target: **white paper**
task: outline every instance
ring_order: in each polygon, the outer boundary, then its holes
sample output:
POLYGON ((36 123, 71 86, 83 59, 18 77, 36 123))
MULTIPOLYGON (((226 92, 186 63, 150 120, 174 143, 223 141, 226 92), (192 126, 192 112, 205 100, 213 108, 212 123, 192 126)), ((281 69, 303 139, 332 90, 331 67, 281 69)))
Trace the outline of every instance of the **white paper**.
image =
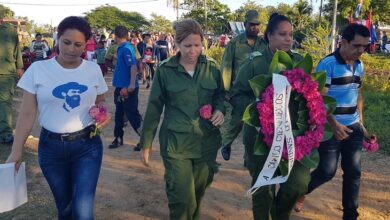
POLYGON ((23 204, 27 202, 27 188, 25 167, 25 163, 23 162, 20 167, 18 172, 15 172, 15 163, 0 164, 0 213, 6 212, 14 209, 23 204))

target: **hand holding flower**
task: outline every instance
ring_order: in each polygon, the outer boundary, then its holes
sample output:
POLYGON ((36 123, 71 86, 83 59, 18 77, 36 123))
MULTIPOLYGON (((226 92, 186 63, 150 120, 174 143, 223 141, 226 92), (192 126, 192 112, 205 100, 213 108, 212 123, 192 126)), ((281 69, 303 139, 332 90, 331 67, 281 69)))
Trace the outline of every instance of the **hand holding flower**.
POLYGON ((377 151, 379 148, 379 144, 377 142, 377 138, 375 134, 369 135, 369 134, 364 126, 362 125, 364 136, 363 144, 363 148, 367 151, 372 153, 377 151))
POLYGON ((111 117, 107 111, 107 109, 102 105, 93 105, 89 111, 89 115, 90 115, 92 119, 94 119, 96 124, 96 128, 94 132, 91 133, 91 136, 95 136, 100 134, 101 133, 101 129, 109 123, 111 119, 111 117))
POLYGON ((224 114, 219 110, 215 110, 210 120, 214 126, 221 126, 224 122, 224 114))

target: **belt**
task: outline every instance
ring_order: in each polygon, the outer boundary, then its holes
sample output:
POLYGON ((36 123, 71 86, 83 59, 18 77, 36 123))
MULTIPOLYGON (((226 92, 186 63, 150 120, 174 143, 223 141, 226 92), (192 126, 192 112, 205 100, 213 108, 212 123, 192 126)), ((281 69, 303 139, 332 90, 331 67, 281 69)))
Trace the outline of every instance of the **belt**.
POLYGON ((79 131, 74 132, 70 133, 58 133, 52 132, 48 130, 43 127, 41 133, 44 135, 48 135, 46 136, 50 139, 60 140, 64 142, 74 141, 86 138, 90 138, 90 135, 91 131, 94 131, 96 127, 95 125, 90 125, 85 128, 79 131))

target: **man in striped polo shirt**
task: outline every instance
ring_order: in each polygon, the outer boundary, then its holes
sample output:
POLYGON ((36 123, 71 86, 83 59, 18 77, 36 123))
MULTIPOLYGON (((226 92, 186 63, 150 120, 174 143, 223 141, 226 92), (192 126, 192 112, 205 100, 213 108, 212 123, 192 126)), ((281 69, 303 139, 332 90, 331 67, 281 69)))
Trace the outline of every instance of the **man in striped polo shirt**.
MULTIPOLYGON (((357 219, 358 215, 357 208, 361 173, 360 160, 365 129, 363 125, 363 99, 361 91, 361 87, 363 74, 363 64, 359 59, 369 44, 369 39, 370 35, 369 31, 365 26, 356 24, 351 24, 343 31, 341 44, 340 48, 320 61, 317 67, 317 71, 326 71, 326 86, 323 93, 334 98, 337 103, 336 109, 332 115, 328 116, 328 120, 333 130, 334 136, 329 140, 322 143, 319 148, 320 162, 317 168, 311 174, 311 179, 308 189, 308 194, 324 183, 332 179, 336 173, 339 156, 341 155, 341 166, 344 174, 343 179, 342 195, 343 215, 343 220, 357 219)), ((296 204, 296 211, 299 211, 303 206, 303 198, 296 204)))

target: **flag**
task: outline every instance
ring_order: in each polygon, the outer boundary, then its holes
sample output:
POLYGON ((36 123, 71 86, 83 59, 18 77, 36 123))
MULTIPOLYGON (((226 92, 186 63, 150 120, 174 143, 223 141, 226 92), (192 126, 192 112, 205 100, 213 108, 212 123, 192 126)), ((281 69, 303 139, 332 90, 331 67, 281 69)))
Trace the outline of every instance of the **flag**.
POLYGON ((356 19, 358 19, 361 9, 363 2, 363 0, 360 0, 360 1, 355 10, 354 17, 356 19))
POLYGON ((378 41, 375 27, 372 23, 371 25, 370 31, 371 33, 371 42, 377 42, 378 41))

